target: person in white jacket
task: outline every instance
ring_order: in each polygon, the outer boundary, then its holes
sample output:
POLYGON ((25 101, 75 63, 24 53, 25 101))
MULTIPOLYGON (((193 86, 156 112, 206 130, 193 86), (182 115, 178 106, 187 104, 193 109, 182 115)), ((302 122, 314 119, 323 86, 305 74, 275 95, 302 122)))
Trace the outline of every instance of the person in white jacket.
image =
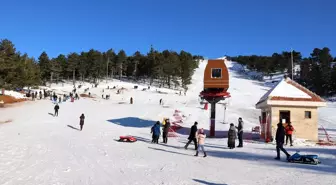
POLYGON ((200 129, 198 135, 197 134, 198 143, 198 147, 196 153, 195 157, 196 155, 197 157, 199 152, 202 148, 203 154, 204 152, 204 157, 208 156, 207 155, 205 151, 204 146, 206 136, 203 129, 204 128, 200 129))

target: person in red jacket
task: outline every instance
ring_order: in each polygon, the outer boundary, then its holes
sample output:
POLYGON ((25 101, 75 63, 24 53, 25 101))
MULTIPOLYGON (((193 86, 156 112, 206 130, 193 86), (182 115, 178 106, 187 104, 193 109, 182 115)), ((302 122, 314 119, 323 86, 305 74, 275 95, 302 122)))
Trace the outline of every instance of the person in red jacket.
POLYGON ((285 126, 286 136, 286 146, 288 142, 288 138, 290 141, 290 146, 293 146, 292 135, 292 134, 294 130, 294 128, 291 124, 291 123, 290 121, 286 127, 285 126))

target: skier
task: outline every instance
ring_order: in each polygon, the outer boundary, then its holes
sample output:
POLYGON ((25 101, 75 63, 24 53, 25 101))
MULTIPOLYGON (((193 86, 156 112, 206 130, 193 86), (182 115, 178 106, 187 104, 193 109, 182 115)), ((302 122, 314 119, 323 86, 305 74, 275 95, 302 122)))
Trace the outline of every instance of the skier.
POLYGON ((239 117, 238 122, 238 127, 236 127, 238 130, 238 135, 239 143, 237 147, 243 147, 243 131, 244 123, 241 117, 239 117))
POLYGON ((201 148, 204 154, 204 157, 208 156, 207 155, 205 151, 204 146, 206 136, 204 132, 203 128, 201 129, 200 130, 197 136, 198 140, 198 146, 195 156, 198 156, 198 154, 200 150, 201 148))
POLYGON ((160 134, 160 123, 158 120, 156 123, 152 128, 153 135, 153 139, 154 143, 157 143, 158 145, 158 142, 160 134))
POLYGON ((84 122, 85 117, 83 113, 80 117, 80 130, 82 131, 84 123, 84 122))
POLYGON ((170 127, 170 123, 169 119, 166 119, 165 122, 165 124, 163 128, 163 143, 166 143, 167 145, 168 138, 168 134, 170 127))
POLYGON ((290 156, 287 151, 283 148, 285 134, 285 130, 282 124, 283 123, 278 123, 277 125, 278 127, 276 133, 276 143, 277 157, 274 159, 279 160, 280 160, 280 150, 284 152, 286 154, 287 158, 287 160, 290 156))
POLYGON ((235 148, 236 131, 236 129, 233 123, 231 123, 230 126, 228 133, 228 147, 231 149, 235 148))
POLYGON ((193 126, 191 128, 190 134, 188 138, 189 141, 188 142, 185 146, 185 149, 187 149, 189 144, 193 141, 195 145, 195 150, 197 150, 197 138, 196 140, 197 127, 198 123, 196 121, 193 126))
POLYGON ((133 104, 133 98, 131 96, 130 100, 130 104, 133 104))
POLYGON ((292 135, 292 134, 294 130, 294 128, 291 124, 291 123, 290 121, 286 127, 285 126, 286 136, 286 144, 285 144, 286 146, 288 142, 288 138, 290 141, 290 146, 293 146, 292 135))
POLYGON ((55 112, 54 116, 57 116, 58 118, 58 114, 59 106, 57 103, 54 108, 55 112))

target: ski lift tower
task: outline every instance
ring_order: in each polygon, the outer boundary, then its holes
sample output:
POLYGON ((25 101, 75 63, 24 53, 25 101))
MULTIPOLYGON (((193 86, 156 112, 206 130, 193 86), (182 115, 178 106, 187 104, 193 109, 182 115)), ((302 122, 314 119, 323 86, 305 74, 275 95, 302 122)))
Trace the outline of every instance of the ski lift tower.
POLYGON ((210 107, 211 112, 210 117, 210 137, 215 137, 215 131, 216 109, 216 104, 220 101, 230 97, 230 93, 228 92, 227 91, 229 87, 229 76, 227 68, 225 64, 224 60, 208 60, 208 63, 205 69, 204 74, 204 90, 200 93, 200 97, 204 98, 206 101, 210 103, 211 109, 210 107))

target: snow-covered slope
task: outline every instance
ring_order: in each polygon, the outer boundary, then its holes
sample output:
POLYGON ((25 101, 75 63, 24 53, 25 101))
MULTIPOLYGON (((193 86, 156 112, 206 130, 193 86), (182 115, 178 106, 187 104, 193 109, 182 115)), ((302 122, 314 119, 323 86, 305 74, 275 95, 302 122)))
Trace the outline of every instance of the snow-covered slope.
MULTIPOLYGON (((276 184, 336 184, 336 158, 335 148, 314 146, 295 146, 289 149, 290 154, 299 149, 302 153, 318 154, 322 162, 320 166, 314 166, 295 164, 290 164, 284 161, 274 161, 276 147, 272 144, 245 142, 244 148, 228 150, 226 146, 227 139, 206 139, 205 147, 208 152, 208 158, 194 157, 193 146, 189 146, 189 150, 183 149, 188 137, 187 129, 174 138, 169 138, 168 144, 151 144, 150 126, 157 120, 162 121, 163 117, 173 117, 174 110, 180 110, 184 118, 183 127, 189 128, 195 120, 199 122, 199 128, 209 129, 209 112, 202 109, 198 96, 203 87, 203 73, 207 62, 201 62, 200 67, 196 70, 186 96, 180 96, 178 92, 162 88, 151 87, 150 90, 142 91, 145 86, 134 89, 134 84, 117 81, 102 83, 96 88, 92 88, 91 84, 86 84, 78 90, 81 94, 85 88, 90 87, 89 91, 96 98, 82 98, 74 103, 66 102, 60 104, 59 117, 52 117, 54 104, 47 100, 41 100, 23 103, 17 106, 4 109, 0 109, 0 123, 4 120, 12 120, 12 123, 0 124, 0 184, 10 185, 57 184, 95 184, 100 185, 145 184, 163 184, 167 185, 192 184, 228 184, 233 185, 276 184), (133 135, 138 138, 138 142, 132 143, 121 143, 116 141, 120 135, 133 135), (86 117, 83 131, 78 131, 79 125, 79 117, 83 112, 86 117), (101 94, 111 94, 110 100, 101 99, 101 94), (116 95, 117 89, 123 87, 127 89, 116 95), (119 86, 115 89, 106 90, 107 86, 119 86), (162 97, 165 106, 160 106, 159 101, 162 97), (134 97, 134 104, 129 104, 130 97, 134 97)), ((246 124, 246 131, 259 124, 258 118, 260 111, 255 109, 255 104, 269 88, 259 82, 251 80, 233 70, 234 62, 226 62, 230 72, 230 92, 232 96, 228 101, 225 122, 237 124, 237 118, 242 117, 246 124)), ((335 125, 334 117, 335 105, 331 104, 321 111, 320 122, 331 124, 330 128, 335 125)), ((217 115, 216 130, 221 131, 227 130, 228 124, 223 124, 224 118, 224 106, 220 103, 217 107, 217 115)), ((71 83, 62 85, 53 85, 51 89, 60 94, 67 93, 73 89, 71 83)))

